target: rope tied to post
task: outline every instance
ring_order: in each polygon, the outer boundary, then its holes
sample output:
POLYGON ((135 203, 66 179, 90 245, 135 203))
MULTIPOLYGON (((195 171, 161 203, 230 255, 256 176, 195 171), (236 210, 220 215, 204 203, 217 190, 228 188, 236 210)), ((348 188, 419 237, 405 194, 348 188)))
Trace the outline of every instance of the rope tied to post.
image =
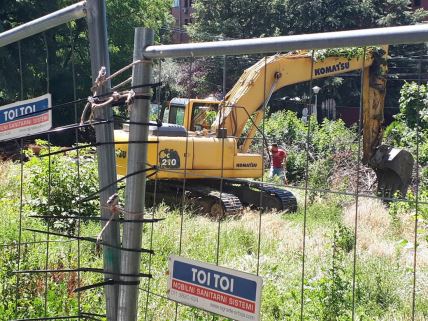
POLYGON ((126 99, 125 104, 126 104, 128 108, 128 112, 130 112, 131 111, 131 107, 135 100, 136 93, 135 92, 132 88, 128 93, 126 99))
POLYGON ((106 79, 106 75, 107 71, 105 66, 102 66, 99 71, 98 74, 98 75, 94 83, 94 85, 91 89, 91 90, 96 96, 96 92, 101 85, 105 83, 106 79))
POLYGON ((93 92, 95 91, 106 82, 112 79, 121 74, 132 67, 137 64, 142 63, 152 64, 153 63, 151 60, 139 59, 141 60, 136 60, 129 64, 118 70, 112 74, 110 76, 106 77, 106 67, 104 66, 101 67, 97 77, 91 90, 93 92))
POLYGON ((104 232, 110 224, 116 217, 120 212, 118 208, 119 201, 119 197, 117 193, 111 195, 107 201, 107 206, 111 213, 111 216, 98 235, 96 239, 96 243, 97 253, 100 251, 100 247, 102 240, 102 236, 104 232))
MULTIPOLYGON (((97 109, 106 107, 110 105, 116 106, 122 104, 127 106, 128 113, 131 111, 135 99, 151 99, 152 95, 148 93, 137 93, 133 90, 136 88, 148 88, 146 87, 156 88, 162 86, 162 82, 132 86, 130 90, 125 90, 120 92, 116 91, 113 91, 109 93, 97 95, 97 93, 100 87, 106 82, 121 74, 135 65, 141 63, 154 63, 150 60, 139 59, 133 62, 117 71, 106 78, 107 72, 106 67, 101 67, 98 73, 98 75, 91 89, 93 96, 90 96, 86 99, 88 100, 82 112, 80 120, 80 125, 85 124, 87 115, 90 109, 90 113, 87 119, 88 123, 92 124, 94 117, 94 110, 97 109)), ((113 88, 118 88, 124 84, 129 83, 130 77, 128 79, 113 88)))

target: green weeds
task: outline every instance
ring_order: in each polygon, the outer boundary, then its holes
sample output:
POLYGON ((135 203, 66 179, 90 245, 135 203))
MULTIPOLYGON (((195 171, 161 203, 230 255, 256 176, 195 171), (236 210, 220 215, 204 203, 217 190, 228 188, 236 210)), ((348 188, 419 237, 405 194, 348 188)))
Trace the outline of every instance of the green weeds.
MULTIPOLYGON (((407 320, 411 312, 412 274, 410 238, 406 231, 413 223, 415 201, 390 204, 390 216, 382 203, 367 206, 367 200, 361 199, 360 217, 356 249, 353 222, 354 209, 343 210, 354 201, 348 197, 331 194, 315 195, 306 208, 302 206, 303 192, 298 192, 299 210, 295 213, 264 213, 260 220, 260 212, 245 211, 241 216, 227 218, 219 224, 210 218, 170 209, 162 204, 155 211, 155 216, 166 219, 153 225, 144 225, 143 247, 152 247, 156 254, 151 257, 142 254, 141 271, 153 273, 150 282, 144 278, 140 285, 140 320, 144 319, 147 294, 144 290, 150 285, 147 313, 149 321, 175 320, 175 304, 165 299, 167 288, 168 255, 180 254, 190 258, 221 265, 251 273, 259 272, 264 281, 262 297, 262 320, 300 320, 302 267, 303 226, 306 218, 304 301, 304 320, 349 320, 353 306, 353 255, 356 250, 357 258, 355 276, 355 312, 358 320, 407 320)), ((48 273, 48 287, 44 286, 46 274, 21 274, 18 281, 15 272, 19 258, 20 269, 75 268, 78 260, 77 243, 51 237, 56 242, 49 245, 49 258, 46 262, 46 243, 22 245, 19 256, 17 246, 0 247, 0 320, 44 316, 45 294, 48 301, 48 316, 77 314, 77 296, 72 290, 78 286, 77 275, 72 273, 48 273), (18 296, 18 314, 15 314, 15 297, 18 296)), ((1 191, 12 196, 0 198, 0 210, 3 216, 0 222, 0 238, 3 243, 12 244, 19 239, 19 183, 20 164, 1 164, 9 172, 15 174, 1 177, 5 186, 1 191)), ((25 178, 37 177, 38 191, 29 191, 30 184, 24 186, 24 199, 28 202, 22 208, 22 241, 42 242, 47 237, 29 232, 26 228, 46 229, 46 221, 28 217, 35 211, 31 201, 46 192, 40 172, 47 167, 43 160, 31 159, 24 167, 25 178)), ((428 305, 426 280, 428 272, 423 260, 418 264, 418 277, 421 281, 417 291, 417 320, 423 320, 428 305)), ((81 293, 81 309, 103 314, 105 304, 102 287, 81 293)), ((93 244, 81 242, 80 265, 86 267, 102 267, 102 257, 93 244)), ((224 319, 190 307, 179 306, 177 320, 222 320, 224 319)), ((84 236, 96 236, 101 229, 98 223, 82 224, 80 234, 84 236)), ((101 275, 82 273, 81 286, 103 281, 101 275)), ((64 162, 73 163, 66 169, 70 173, 75 169, 72 155, 61 156, 52 167, 59 166, 64 162)), ((64 203, 72 207, 75 185, 68 195, 63 195, 64 203)), ((421 206, 420 225, 424 226, 426 217, 421 206)), ((63 177, 54 169, 51 177, 63 177)), ((94 165, 93 161, 87 170, 89 174, 94 165)), ((57 184, 68 184, 67 178, 57 184)), ((426 236, 421 232, 421 241, 426 236)))

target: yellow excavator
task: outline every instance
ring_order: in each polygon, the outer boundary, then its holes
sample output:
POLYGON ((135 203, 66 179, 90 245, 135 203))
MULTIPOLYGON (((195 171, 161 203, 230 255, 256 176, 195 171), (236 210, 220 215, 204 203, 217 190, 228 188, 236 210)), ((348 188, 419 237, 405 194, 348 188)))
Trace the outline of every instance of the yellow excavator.
MULTIPOLYGON (((240 210, 244 206, 257 206, 266 209, 293 211, 297 210, 297 202, 293 194, 285 189, 266 185, 254 180, 264 175, 263 155, 248 152, 252 141, 264 116, 263 111, 274 92, 286 86, 363 69, 363 161, 371 165, 378 175, 378 192, 390 197, 396 190, 404 194, 410 182, 413 163, 413 158, 408 152, 386 146, 381 146, 383 113, 386 79, 386 65, 377 62, 373 53, 367 54, 365 60, 361 57, 350 58, 338 56, 314 60, 309 52, 295 52, 286 54, 279 54, 264 58, 246 70, 223 100, 175 98, 171 100, 168 110, 168 122, 159 127, 154 126, 150 128, 149 141, 157 141, 157 144, 148 144, 147 164, 157 165, 158 171, 152 173, 147 182, 147 197, 156 192, 158 201, 175 204, 181 200, 183 191, 202 211, 218 218, 240 210), (241 137, 248 122, 250 124, 245 137, 241 137)), ((125 129, 115 131, 117 165, 118 175, 126 175, 128 131, 125 129)), ((387 56, 387 48, 383 48, 383 58, 387 56)))

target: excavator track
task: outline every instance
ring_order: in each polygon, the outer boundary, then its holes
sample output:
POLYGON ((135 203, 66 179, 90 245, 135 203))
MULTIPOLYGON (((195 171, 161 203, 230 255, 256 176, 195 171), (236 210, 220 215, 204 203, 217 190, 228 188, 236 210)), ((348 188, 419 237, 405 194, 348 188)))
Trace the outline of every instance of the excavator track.
POLYGON ((240 212, 243 208, 242 204, 239 199, 239 198, 232 194, 224 192, 220 192, 219 190, 204 186, 188 186, 186 191, 190 192, 189 196, 195 206, 210 216, 216 219, 220 219, 226 216, 230 215, 234 215, 240 212))
POLYGON ((239 198, 232 194, 222 192, 221 195, 221 201, 225 209, 226 213, 231 213, 235 214, 243 209, 243 206, 239 199, 239 198))
MULTIPOLYGON (((226 216, 239 214, 238 213, 244 208, 239 198, 233 194, 226 192, 221 192, 217 189, 199 182, 196 184, 190 182, 185 187, 186 200, 188 200, 192 207, 196 208, 198 212, 208 215, 216 219, 220 219, 226 216)), ((162 202, 162 201, 171 206, 177 206, 177 204, 181 204, 183 189, 183 185, 182 181, 169 180, 167 181, 158 181, 156 188, 156 197, 157 203, 162 202)), ((154 181, 147 181, 146 189, 147 195, 153 200, 155 196, 155 186, 154 181)), ((148 205, 154 204, 149 201, 148 205)))
POLYGON ((297 209, 297 201, 295 197, 290 191, 278 188, 271 186, 259 184, 257 188, 262 191, 266 194, 275 196, 281 202, 282 206, 281 210, 285 210, 291 212, 295 212, 297 209))
MULTIPOLYGON (((297 202, 295 197, 290 191, 273 186, 263 184, 258 182, 232 179, 224 179, 222 182, 222 191, 220 191, 220 180, 189 180, 185 187, 185 192, 186 198, 194 209, 202 214, 207 214, 216 219, 221 219, 226 216, 235 215, 241 212, 244 206, 247 206, 259 209, 293 212, 297 210, 297 202)), ((183 182, 178 180, 163 180, 157 182, 156 195, 157 203, 163 201, 168 204, 174 206, 181 203, 183 192, 183 182)), ((149 196, 154 197, 154 181, 148 181, 146 190, 149 196)))
POLYGON ((226 179, 223 181, 224 185, 224 190, 228 193, 236 195, 244 206, 248 206, 260 209, 294 212, 297 210, 297 201, 294 195, 290 191, 273 186, 267 185, 257 182, 238 179, 226 179))

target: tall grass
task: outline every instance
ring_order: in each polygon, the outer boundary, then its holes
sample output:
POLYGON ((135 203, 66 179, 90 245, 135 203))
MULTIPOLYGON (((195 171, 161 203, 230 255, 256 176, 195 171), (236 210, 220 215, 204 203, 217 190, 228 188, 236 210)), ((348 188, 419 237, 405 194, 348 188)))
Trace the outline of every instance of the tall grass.
MULTIPOLYGON (((327 195, 316 199, 305 209, 301 203, 303 198, 299 195, 299 212, 292 214, 273 212, 264 214, 246 209, 241 216, 229 217, 219 223, 207 217, 195 215, 188 211, 174 210, 162 205, 155 209, 155 216, 165 220, 153 225, 144 225, 143 247, 148 248, 151 243, 156 255, 150 258, 147 254, 142 254, 141 271, 153 273, 152 280, 143 279, 140 285, 140 320, 157 320, 175 320, 176 303, 166 300, 168 256, 178 254, 194 259, 212 263, 228 267, 251 273, 259 272, 264 282, 262 297, 262 320, 300 320, 300 297, 302 270, 303 226, 306 217, 304 320, 350 320, 350 310, 352 306, 352 288, 355 206, 352 199, 327 195)), ((376 200, 360 199, 358 211, 356 280, 356 310, 358 320, 409 320, 411 314, 412 280, 412 241, 414 217, 410 212, 392 216, 385 205, 376 200)), ((45 274, 20 275, 20 287, 16 289, 17 247, 0 247, 0 320, 44 316, 44 298, 46 290, 48 294, 48 316, 77 314, 77 295, 71 291, 77 286, 76 274, 54 273, 48 274, 48 289, 44 283, 45 274), (18 293, 19 314, 15 314, 15 297, 18 293)), ((0 238, 3 243, 17 242, 19 227, 19 165, 1 162, 0 207, 0 238)), ((417 281, 417 320, 426 320, 428 316, 428 270, 425 239, 421 238, 418 250, 417 281)), ((49 268, 77 268, 77 242, 50 243, 49 268)), ((46 243, 22 246, 20 258, 20 269, 43 269, 45 265, 46 243)), ((104 300, 102 288, 85 291, 82 295, 83 311, 103 314, 104 300)), ((101 255, 93 244, 82 242, 80 261, 82 267, 102 267, 101 255)), ((223 320, 223 318, 192 308, 179 305, 177 320, 223 320)), ((23 207, 23 228, 46 229, 44 222, 28 217, 29 208, 23 207)), ((83 224, 81 235, 95 236, 101 231, 98 223, 83 224)), ((82 273, 82 286, 102 281, 103 275, 82 273)), ((23 240, 43 241, 45 237, 24 231, 23 240)), ((65 241, 61 237, 52 240, 65 241)))
MULTIPOLYGON (((220 225, 219 264, 255 274, 258 261, 264 282, 262 309, 262 320, 300 320, 300 290, 302 259, 303 224, 304 210, 294 214, 270 213, 262 215, 260 254, 257 250, 259 212, 246 211, 241 217, 228 219, 220 225)), ((353 227, 355 206, 350 205, 343 210, 333 198, 326 202, 316 202, 307 208, 307 217, 305 291, 305 320, 349 320, 352 300, 353 247, 353 227), (340 255, 334 249, 334 243, 344 249, 340 255), (335 263, 336 276, 332 271, 335 263)), ((407 265, 403 265, 398 253, 403 250, 399 241, 402 236, 391 232, 391 217, 383 203, 363 198, 360 202, 357 250, 357 277, 356 308, 358 317, 367 320, 407 320, 411 309, 411 288, 412 276, 407 265)), ((165 217, 165 221, 154 226, 153 240, 156 253, 151 264, 156 272, 150 288, 156 295, 150 295, 149 320, 174 320, 175 306, 157 295, 166 295, 166 281, 167 255, 178 254, 181 216, 179 212, 161 210, 157 214, 165 217), (151 307, 156 307, 156 311, 152 311, 151 307)), ((216 245, 218 224, 205 217, 184 214, 183 222, 182 255, 207 262, 216 262, 216 245)), ((179 306, 179 320, 211 320, 211 316, 195 309, 179 306)), ((425 294, 428 288, 426 283, 420 285, 417 293, 418 301, 417 320, 423 320, 426 316, 427 298, 425 294)), ((422 261, 418 264, 419 278, 426 278, 428 270, 422 261)), ((149 242, 149 233, 145 233, 145 242, 149 242)))

